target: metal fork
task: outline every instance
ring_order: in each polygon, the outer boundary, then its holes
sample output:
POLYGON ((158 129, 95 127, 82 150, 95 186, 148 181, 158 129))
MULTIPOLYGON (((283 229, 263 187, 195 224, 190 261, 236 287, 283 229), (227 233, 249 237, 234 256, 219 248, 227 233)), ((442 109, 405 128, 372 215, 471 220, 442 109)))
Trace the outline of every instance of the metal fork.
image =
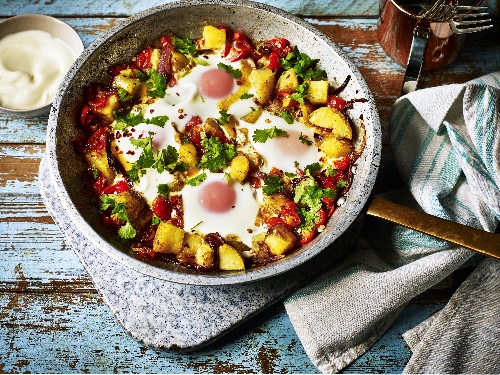
POLYGON ((488 23, 491 21, 491 18, 478 18, 481 17, 486 17, 490 14, 486 12, 481 12, 487 10, 487 7, 477 7, 457 6, 457 11, 449 21, 450 26, 454 33, 458 34, 471 33, 480 31, 488 29, 494 26, 488 23), (471 13, 479 11, 480 13, 471 13))
POLYGON ((451 4, 446 3, 447 0, 437 0, 430 8, 426 9, 427 7, 422 4, 422 9, 418 15, 418 17, 422 19, 431 20, 435 22, 448 21, 454 15, 456 6, 451 4))

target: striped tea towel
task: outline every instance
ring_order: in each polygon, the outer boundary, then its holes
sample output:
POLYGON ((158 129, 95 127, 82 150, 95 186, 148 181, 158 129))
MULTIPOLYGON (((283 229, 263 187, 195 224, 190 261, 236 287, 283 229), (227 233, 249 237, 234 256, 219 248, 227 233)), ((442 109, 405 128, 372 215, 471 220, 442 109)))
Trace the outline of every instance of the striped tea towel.
MULTIPOLYGON (((388 194, 384 197, 400 203, 418 207, 431 214, 494 232, 500 218, 500 72, 463 84, 450 85, 413 92, 397 100, 391 113, 390 138, 400 173, 407 183, 408 188, 388 194)), ((367 217, 359 244, 353 253, 328 272, 285 300, 285 307, 293 325, 310 359, 324 373, 338 372, 360 356, 381 336, 411 299, 434 285, 460 267, 473 255, 471 251, 378 219, 367 217)), ((429 353, 415 353, 410 372, 434 373, 450 367, 425 361, 429 353), (430 365, 419 367, 423 362, 430 365)), ((485 306, 500 311, 500 289, 489 288, 484 298, 489 302, 485 306)), ((445 355, 440 361, 456 363, 453 368, 468 372, 464 359, 445 355)), ((480 277, 487 279, 494 268, 484 266, 480 277)), ((479 360, 474 372, 487 372, 486 364, 479 360)), ((500 323, 497 312, 486 324, 500 323)), ((436 332, 447 327, 442 326, 428 332, 436 332)), ((497 260, 487 260, 500 268, 497 260)), ((485 342, 476 339, 475 343, 484 346, 485 342)), ((486 353, 479 349, 470 353, 486 353)), ((437 318, 430 326, 439 323, 437 318)), ((461 295, 453 296, 460 301, 461 295)))

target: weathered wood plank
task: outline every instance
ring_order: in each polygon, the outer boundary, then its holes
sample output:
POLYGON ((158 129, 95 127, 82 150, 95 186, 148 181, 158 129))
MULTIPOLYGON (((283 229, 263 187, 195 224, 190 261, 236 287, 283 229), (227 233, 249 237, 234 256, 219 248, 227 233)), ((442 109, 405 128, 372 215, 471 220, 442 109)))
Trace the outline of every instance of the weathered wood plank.
MULTIPOLYGON (((0 372, 65 373, 82 372, 101 373, 118 372, 165 373, 318 373, 306 355, 282 305, 278 303, 242 325, 206 349, 190 353, 177 353, 151 349, 134 340, 122 328, 97 293, 85 292, 81 293, 59 293, 43 294, 21 293, 0 293, 0 333, 3 338, 0 342, 0 353, 3 353, 0 365, 0 372)), ((344 371, 348 373, 390 373, 401 372, 410 356, 410 351, 405 347, 400 335, 420 322, 443 306, 443 302, 423 303, 417 300, 411 303, 379 342, 367 353, 344 371)))
MULTIPOLYGON (((0 16, 5 17, 19 14, 32 13, 40 13, 58 16, 72 16, 78 13, 78 17, 90 17, 102 15, 120 17, 129 16, 141 11, 157 6, 174 2, 176 0, 150 0, 146 2, 139 0, 132 0, 121 2, 110 0, 95 1, 91 0, 79 1, 78 6, 71 0, 45 1, 35 1, 29 2, 25 1, 7 0, 7 6, 3 6, 0 10, 0 16), (79 8, 75 9, 75 5, 79 8)), ((323 1, 307 0, 294 0, 290 1, 268 0, 260 0, 260 2, 289 12, 294 14, 305 15, 319 15, 323 16, 336 15, 362 16, 364 17, 378 15, 378 0, 323 1)))

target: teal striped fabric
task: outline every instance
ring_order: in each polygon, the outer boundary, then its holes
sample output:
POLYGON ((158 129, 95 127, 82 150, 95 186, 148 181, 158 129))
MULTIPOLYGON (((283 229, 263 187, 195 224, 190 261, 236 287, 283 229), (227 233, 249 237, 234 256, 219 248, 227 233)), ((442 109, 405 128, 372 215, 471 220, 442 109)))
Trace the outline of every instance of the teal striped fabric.
MULTIPOLYGON (((463 84, 455 84, 416 91, 396 100, 391 114, 389 135, 398 169, 408 188, 386 194, 385 198, 418 208, 437 216, 494 232, 500 217, 500 72, 463 84)), ((338 372, 365 352, 389 327, 408 301, 434 285, 467 262, 476 264, 479 259, 468 250, 381 220, 366 217, 358 246, 337 265, 286 300, 285 307, 292 323, 310 359, 324 373, 338 372)))

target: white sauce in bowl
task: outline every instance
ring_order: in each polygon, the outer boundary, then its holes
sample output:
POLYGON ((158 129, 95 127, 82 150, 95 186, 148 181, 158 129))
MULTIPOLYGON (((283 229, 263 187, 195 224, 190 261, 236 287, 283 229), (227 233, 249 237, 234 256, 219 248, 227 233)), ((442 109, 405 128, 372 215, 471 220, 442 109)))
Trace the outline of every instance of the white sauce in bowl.
POLYGON ((64 76, 76 58, 70 47, 47 32, 39 30, 29 30, 8 35, 0 40, 0 105, 6 108, 15 109, 29 109, 41 107, 51 103, 64 76))

